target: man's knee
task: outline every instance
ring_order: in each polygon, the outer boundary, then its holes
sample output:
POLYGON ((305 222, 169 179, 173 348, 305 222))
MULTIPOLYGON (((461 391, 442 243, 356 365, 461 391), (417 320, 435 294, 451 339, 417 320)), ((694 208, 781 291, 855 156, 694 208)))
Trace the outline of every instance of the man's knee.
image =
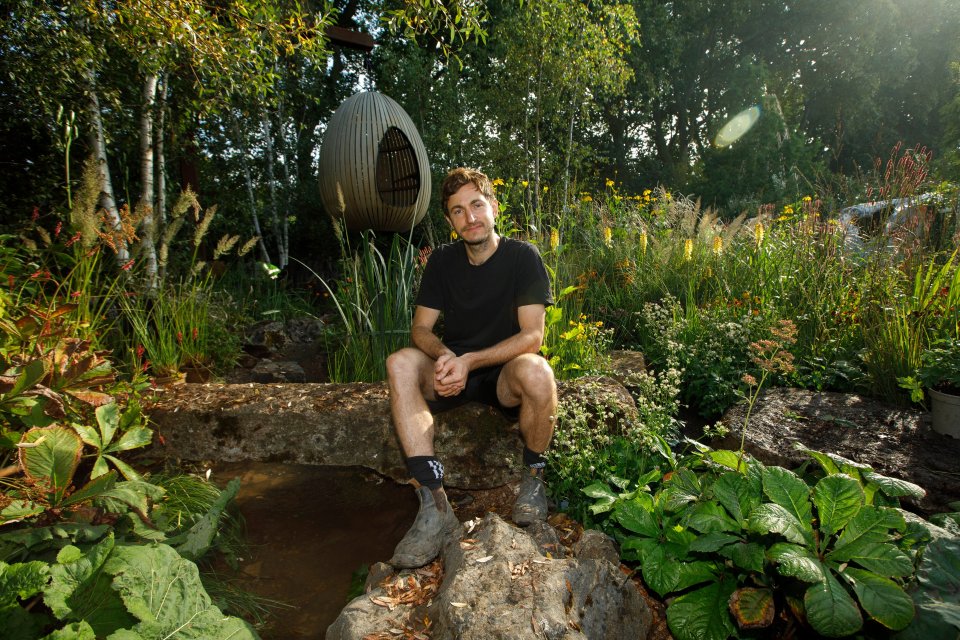
POLYGON ((524 354, 515 359, 516 377, 524 395, 548 398, 555 396, 556 385, 554 373, 547 360, 537 354, 524 354))
POLYGON ((422 354, 414 348, 404 348, 389 355, 386 360, 386 368, 389 381, 418 380, 419 378, 420 363, 422 359, 422 354))

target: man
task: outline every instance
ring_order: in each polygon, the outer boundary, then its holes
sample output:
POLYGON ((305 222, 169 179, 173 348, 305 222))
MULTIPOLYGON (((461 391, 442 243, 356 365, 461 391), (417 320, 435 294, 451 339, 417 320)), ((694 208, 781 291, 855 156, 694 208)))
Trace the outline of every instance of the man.
POLYGON ((450 171, 440 190, 446 219, 461 241, 435 249, 427 263, 416 302, 411 333, 413 346, 391 354, 387 361, 392 417, 421 504, 416 520, 397 547, 390 563, 396 568, 413 568, 425 565, 438 555, 445 536, 460 526, 443 490, 443 468, 433 452, 434 423, 432 414, 475 400, 494 406, 510 417, 517 418, 524 443, 523 459, 527 468, 513 512, 513 521, 522 527, 546 518, 547 504, 543 482, 544 452, 552 438, 557 406, 556 384, 549 363, 538 354, 544 337, 545 307, 553 303, 548 275, 536 248, 525 242, 498 236, 494 226, 499 210, 489 178, 477 170, 461 168, 450 171), (442 340, 433 330, 442 314, 444 329, 442 340))

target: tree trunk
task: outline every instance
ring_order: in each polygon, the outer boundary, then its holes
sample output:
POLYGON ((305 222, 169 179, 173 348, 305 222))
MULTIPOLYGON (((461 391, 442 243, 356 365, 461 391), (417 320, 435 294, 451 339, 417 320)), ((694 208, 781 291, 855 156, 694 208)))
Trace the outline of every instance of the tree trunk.
POLYGON ((281 227, 278 212, 274 163, 274 154, 271 125, 268 109, 264 107, 261 111, 262 133, 266 159, 266 176, 269 194, 271 221, 278 252, 278 267, 282 269, 287 265, 287 246, 285 245, 283 231, 281 227))
POLYGON ((167 78, 163 77, 161 90, 158 97, 158 120, 155 135, 155 149, 156 193, 156 204, 155 211, 162 227, 167 223, 166 207, 166 178, 164 137, 165 139, 166 103, 168 88, 167 78))
MULTIPOLYGON (((91 65, 86 71, 89 99, 88 107, 91 120, 91 147, 97 167, 100 195, 99 203, 105 210, 108 224, 116 231, 122 230, 122 224, 120 214, 116 202, 107 158, 103 124, 97 90, 95 71, 91 65)), ((129 249, 125 238, 121 236, 117 240, 115 248, 118 264, 125 264, 129 259, 129 249)))
POLYGON ((261 230, 254 191, 252 178, 248 161, 248 152, 239 121, 235 114, 233 117, 233 125, 236 142, 240 149, 240 160, 244 174, 247 193, 249 202, 251 218, 255 233, 258 238, 258 244, 260 251, 261 261, 267 264, 271 264, 270 256, 261 230))
POLYGON ((295 185, 290 170, 292 159, 288 151, 289 147, 285 138, 285 133, 283 104, 282 99, 278 104, 277 110, 279 127, 277 136, 279 157, 283 160, 282 165, 284 181, 281 193, 283 201, 282 224, 283 242, 286 252, 286 262, 289 262, 289 253, 290 249, 289 238, 289 221, 291 217, 291 198, 295 185))
POLYGON ((141 252, 145 261, 144 274, 146 291, 154 291, 157 286, 157 258, 155 245, 156 227, 154 212, 154 165, 153 112, 155 106, 158 75, 150 72, 144 79, 142 93, 140 136, 141 178, 141 195, 138 206, 143 217, 142 222, 141 252))

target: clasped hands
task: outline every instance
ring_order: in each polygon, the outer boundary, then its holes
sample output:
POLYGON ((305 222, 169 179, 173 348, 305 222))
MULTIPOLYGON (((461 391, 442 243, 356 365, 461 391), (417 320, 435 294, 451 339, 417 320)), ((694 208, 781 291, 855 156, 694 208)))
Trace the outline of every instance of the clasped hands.
POLYGON ((469 372, 469 368, 464 360, 452 353, 445 353, 438 358, 435 363, 435 371, 434 388, 437 395, 443 397, 455 396, 462 392, 465 387, 469 372))

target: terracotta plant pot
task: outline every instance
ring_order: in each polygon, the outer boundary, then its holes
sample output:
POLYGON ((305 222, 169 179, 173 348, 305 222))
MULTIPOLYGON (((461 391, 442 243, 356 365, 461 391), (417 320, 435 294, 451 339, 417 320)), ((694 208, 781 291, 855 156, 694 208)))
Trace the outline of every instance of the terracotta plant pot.
POLYGON ((932 424, 934 431, 960 439, 960 395, 954 395, 930 389, 932 424))

